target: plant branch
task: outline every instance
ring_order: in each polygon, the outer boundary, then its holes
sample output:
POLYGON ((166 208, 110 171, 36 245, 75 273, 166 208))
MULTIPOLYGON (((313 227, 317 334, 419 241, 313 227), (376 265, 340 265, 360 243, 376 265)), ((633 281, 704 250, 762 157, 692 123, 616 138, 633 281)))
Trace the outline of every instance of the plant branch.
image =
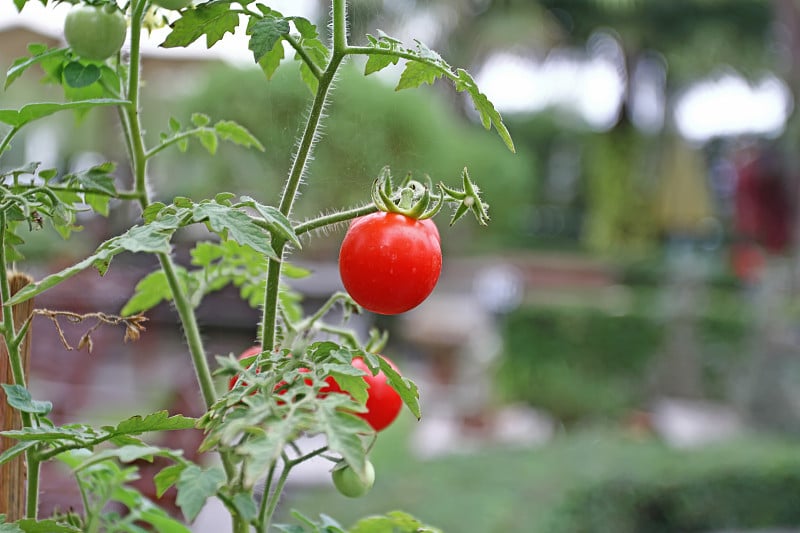
POLYGON ((321 79, 323 73, 318 66, 308 54, 306 50, 290 35, 285 35, 284 38, 295 50, 301 59, 306 65, 317 80, 321 79))
POLYGON ((380 209, 373 204, 366 205, 322 216, 302 222, 293 228, 298 236, 322 228, 333 225, 376 212, 380 209))

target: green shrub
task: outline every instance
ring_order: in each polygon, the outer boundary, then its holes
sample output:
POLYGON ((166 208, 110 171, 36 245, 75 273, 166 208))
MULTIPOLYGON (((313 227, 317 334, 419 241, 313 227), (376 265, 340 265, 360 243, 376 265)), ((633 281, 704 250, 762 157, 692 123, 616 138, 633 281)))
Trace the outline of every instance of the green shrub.
POLYGON ((598 533, 680 533, 704 532, 735 528, 739 529, 796 526, 800 524, 800 506, 796 497, 800 492, 800 471, 795 464, 794 469, 773 468, 760 471, 747 466, 710 474, 697 474, 683 478, 664 481, 653 479, 646 480, 616 479, 574 490, 566 499, 555 522, 553 533, 565 532, 598 533))
MULTIPOLYGON (((549 411, 561 420, 568 423, 581 419, 601 417, 617 417, 628 409, 640 408, 647 399, 647 384, 654 359, 662 349, 668 331, 662 319, 641 309, 627 314, 614 314, 601 309, 585 307, 540 306, 519 308, 509 316, 504 325, 504 353, 497 374, 498 389, 503 400, 526 402, 549 411)), ((747 330, 746 323, 737 316, 719 316, 709 314, 698 317, 696 325, 696 340, 699 353, 705 394, 712 398, 724 398, 727 393, 727 383, 733 364, 742 352, 747 330)))

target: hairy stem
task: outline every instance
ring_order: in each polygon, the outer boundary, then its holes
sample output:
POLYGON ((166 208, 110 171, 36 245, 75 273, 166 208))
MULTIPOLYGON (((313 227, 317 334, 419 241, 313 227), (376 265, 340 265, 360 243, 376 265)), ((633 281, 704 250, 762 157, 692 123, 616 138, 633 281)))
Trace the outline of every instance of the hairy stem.
MULTIPOLYGON (((320 79, 304 131, 296 154, 280 201, 279 210, 288 217, 295 201, 301 180, 311 153, 326 102, 335 74, 342 61, 344 55, 334 50, 333 54, 327 67, 320 79)), ((264 305, 261 328, 262 350, 271 351, 274 347, 276 338, 277 316, 277 305, 280 277, 281 259, 271 259, 268 264, 264 305)), ((276 239, 273 245, 278 257, 282 258, 285 251, 286 244, 284 240, 276 239)), ((334 2, 334 7, 338 4, 344 4, 343 0, 334 2)))

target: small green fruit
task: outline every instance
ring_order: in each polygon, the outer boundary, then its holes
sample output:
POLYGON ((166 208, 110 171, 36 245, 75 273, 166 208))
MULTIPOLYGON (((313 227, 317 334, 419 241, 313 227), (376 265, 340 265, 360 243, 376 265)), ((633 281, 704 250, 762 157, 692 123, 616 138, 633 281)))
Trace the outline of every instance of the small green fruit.
POLYGON ((374 484, 375 478, 375 471, 371 462, 367 460, 365 465, 366 475, 365 479, 360 478, 354 470, 342 460, 332 469, 332 478, 334 485, 341 494, 348 497, 354 498, 363 496, 371 489, 374 484))

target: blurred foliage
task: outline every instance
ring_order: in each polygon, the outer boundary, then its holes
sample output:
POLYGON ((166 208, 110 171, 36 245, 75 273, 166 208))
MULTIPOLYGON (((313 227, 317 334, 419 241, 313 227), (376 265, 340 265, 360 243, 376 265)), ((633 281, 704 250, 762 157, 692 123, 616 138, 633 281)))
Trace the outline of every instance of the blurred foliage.
MULTIPOLYGON (((613 489, 623 483, 641 488, 643 497, 654 494, 657 487, 691 489, 696 511, 709 510, 709 518, 720 518, 721 512, 730 512, 733 518, 752 513, 751 523, 768 513, 773 519, 794 517, 793 525, 797 524, 796 513, 797 476, 789 472, 800 472, 796 443, 766 438, 743 438, 694 450, 671 449, 655 438, 629 435, 622 432, 587 430, 559 433, 548 444, 532 447, 489 446, 466 453, 456 444, 452 454, 423 461, 413 456, 407 448, 411 417, 405 417, 377 441, 373 456, 377 479, 372 491, 358 500, 343 498, 331 486, 291 493, 283 503, 284 513, 292 507, 307 512, 322 508, 335 509, 334 518, 348 525, 362 515, 403 508, 448 532, 513 533, 635 533, 663 532, 658 528, 624 529, 625 522, 613 523, 591 507, 583 510, 580 503, 589 501, 583 492, 590 491, 592 502, 607 509, 631 510, 636 494, 613 489), (709 509, 717 503, 720 510, 709 509), (603 487, 610 489, 604 496, 603 487)), ((723 526, 732 522, 721 519, 716 525, 706 520, 702 525, 723 526)), ((667 530, 676 533, 702 530, 688 528, 667 530)))
MULTIPOLYGON (((669 334, 669 325, 660 314, 664 296, 660 289, 632 289, 634 302, 628 312, 612 309, 556 305, 521 307, 509 315, 503 325, 505 348, 496 376, 498 393, 505 402, 523 401, 547 411, 566 423, 596 419, 619 419, 628 411, 646 407, 650 374, 669 334)), ((704 393, 709 398, 723 399, 728 395, 730 382, 737 364, 743 362, 749 327, 741 305, 736 305, 736 296, 728 290, 710 291, 709 301, 696 321, 696 343, 702 358, 700 362, 704 393)))
MULTIPOLYGON (((454 184, 465 165, 482 189, 491 208, 492 224, 474 235, 489 246, 522 240, 521 215, 534 199, 537 172, 534 155, 522 146, 515 156, 477 124, 466 120, 456 106, 438 101, 453 95, 436 93, 438 88, 395 93, 377 77, 365 78, 357 68, 344 68, 327 111, 329 115, 314 158, 306 173, 306 180, 313 180, 316 186, 304 191, 295 216, 299 219, 326 210, 369 202, 369 187, 383 166, 389 165, 398 178, 410 171, 418 180, 429 174, 433 180, 454 184)), ((294 141, 310 98, 293 69, 282 69, 267 83, 260 71, 216 66, 180 94, 156 90, 148 92, 148 131, 155 135, 166 128, 166 116, 173 115, 183 122, 193 111, 201 111, 216 119, 234 120, 246 126, 267 148, 266 156, 232 146, 219 146, 220 157, 209 158, 198 144, 190 146, 187 157, 173 149, 152 162, 152 175, 163 198, 186 193, 190 186, 192 198, 206 197, 222 189, 253 196, 263 202, 276 202, 284 177, 288 172, 294 141)), ((469 232, 470 224, 455 231, 469 232)))
POLYGON ((686 472, 682 469, 667 473, 666 478, 638 480, 619 478, 578 489, 569 495, 551 529, 552 533, 571 533, 577 531, 588 533, 679 533, 727 530, 750 530, 800 525, 800 507, 793 495, 800 493, 800 472, 797 464, 778 464, 769 465, 741 465, 735 468, 709 472, 686 472))

